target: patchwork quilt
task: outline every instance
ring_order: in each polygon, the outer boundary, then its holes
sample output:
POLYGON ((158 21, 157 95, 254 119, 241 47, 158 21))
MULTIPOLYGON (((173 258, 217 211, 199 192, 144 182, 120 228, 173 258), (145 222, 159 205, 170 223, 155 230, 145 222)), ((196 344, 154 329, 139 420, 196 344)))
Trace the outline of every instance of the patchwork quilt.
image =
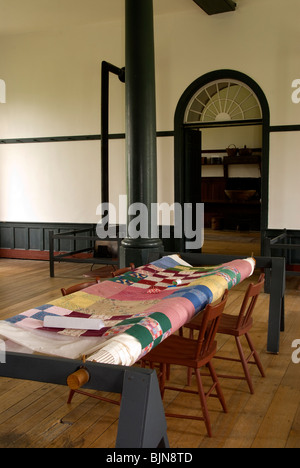
POLYGON ((88 360, 119 365, 132 365, 162 341, 190 320, 208 304, 219 300, 225 292, 252 275, 255 267, 255 259, 236 260, 216 267, 193 267, 185 262, 179 256, 175 255, 166 257, 117 277, 89 287, 82 291, 51 301, 47 304, 29 310, 12 318, 0 323, 0 336, 6 339, 30 349, 34 352, 72 358, 78 358, 85 354, 88 360), (99 330, 78 330, 45 328, 43 324, 44 317, 49 315, 71 317, 101 319, 105 326, 99 330))

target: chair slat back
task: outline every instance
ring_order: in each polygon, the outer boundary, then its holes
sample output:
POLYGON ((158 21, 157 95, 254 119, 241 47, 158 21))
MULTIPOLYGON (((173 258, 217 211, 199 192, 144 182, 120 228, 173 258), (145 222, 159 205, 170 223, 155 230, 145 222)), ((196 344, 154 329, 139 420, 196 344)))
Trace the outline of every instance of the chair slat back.
POLYGON ((249 285, 246 293, 240 310, 239 317, 237 323, 237 328, 246 326, 251 318, 253 312, 257 302, 259 296, 261 292, 265 282, 265 274, 261 274, 257 284, 252 283, 249 285))
POLYGON ((131 263, 130 264, 130 265, 131 266, 120 269, 119 269, 113 272, 112 273, 112 277, 114 277, 114 278, 123 274, 127 272, 135 270, 135 264, 131 263))
POLYGON ((69 295, 87 288, 96 284, 100 282, 100 280, 101 279, 97 278, 92 282, 87 282, 74 285, 68 288, 62 288, 61 291, 62 295, 65 296, 69 295))
POLYGON ((220 320, 226 304, 228 297, 228 290, 226 290, 220 303, 213 305, 208 305, 203 313, 203 317, 200 330, 199 331, 198 340, 195 359, 196 358, 197 360, 201 359, 201 356, 205 355, 211 346, 215 339, 216 334, 218 330, 220 320))

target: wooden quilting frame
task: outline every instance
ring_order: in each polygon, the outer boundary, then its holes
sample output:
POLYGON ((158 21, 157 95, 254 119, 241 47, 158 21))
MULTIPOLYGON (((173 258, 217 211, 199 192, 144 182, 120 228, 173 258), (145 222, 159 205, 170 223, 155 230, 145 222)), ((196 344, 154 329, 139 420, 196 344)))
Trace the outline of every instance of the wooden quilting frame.
MULTIPOLYGON (((92 362, 86 362, 84 365, 90 376, 89 382, 81 388, 122 394, 116 448, 168 448, 167 427, 156 372, 153 370, 134 367, 126 367, 109 365, 92 362)), ((82 367, 82 361, 44 356, 20 354, 7 352, 6 357, 6 363, 0 364, 0 376, 5 377, 63 385, 67 385, 67 377, 82 367)))

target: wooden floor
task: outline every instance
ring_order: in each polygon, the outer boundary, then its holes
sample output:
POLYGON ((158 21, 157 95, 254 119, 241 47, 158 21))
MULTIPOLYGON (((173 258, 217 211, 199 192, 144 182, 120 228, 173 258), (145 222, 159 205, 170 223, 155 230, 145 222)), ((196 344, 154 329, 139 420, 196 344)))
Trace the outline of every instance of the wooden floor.
MULTIPOLYGON (((221 381, 229 412, 224 415, 216 399, 210 399, 209 404, 214 437, 208 439, 203 423, 198 421, 167 419, 170 448, 300 448, 300 364, 292 364, 292 342, 300 337, 300 278, 290 278, 287 282, 288 289, 286 299, 286 331, 282 334, 280 355, 266 354, 268 307, 269 297, 262 293, 255 314, 255 324, 252 336, 266 371, 267 378, 262 379, 253 365, 252 372, 256 392, 251 396, 244 381, 226 380, 221 381)), ((67 404, 68 391, 66 387, 48 384, 0 378, 0 448, 114 448, 117 432, 119 407, 76 394, 71 405, 67 404)), ((82 274, 89 271, 90 265, 74 264, 55 264, 55 278, 49 278, 49 266, 47 262, 0 259, 0 320, 10 317, 35 306, 43 304, 60 295, 60 288, 82 281, 82 274)), ((197 397, 167 391, 165 404, 169 412, 174 411, 201 414, 197 397)), ((227 311, 237 312, 247 285, 247 281, 231 291, 227 311)), ((219 338, 219 349, 225 355, 233 355, 235 347, 231 339, 219 338)), ((174 368, 170 379, 185 385, 186 374, 181 368, 174 368)), ((223 361, 215 361, 216 370, 223 371, 229 366, 223 361)))
POLYGON ((210 229, 205 229, 204 242, 202 250, 203 253, 207 253, 222 254, 226 253, 230 255, 255 256, 259 256, 261 251, 261 236, 259 232, 227 231, 218 231, 210 229))

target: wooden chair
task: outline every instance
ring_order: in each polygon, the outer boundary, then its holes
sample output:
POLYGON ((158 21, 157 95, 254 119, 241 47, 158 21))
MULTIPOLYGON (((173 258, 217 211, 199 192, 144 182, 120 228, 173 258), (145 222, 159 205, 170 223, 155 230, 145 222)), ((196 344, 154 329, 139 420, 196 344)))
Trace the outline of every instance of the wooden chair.
POLYGON ((112 277, 116 277, 121 275, 129 271, 133 271, 135 269, 135 265, 132 263, 131 262, 129 267, 127 267, 113 271, 112 273, 112 277))
POLYGON ((208 305, 204 312, 200 313, 202 319, 198 339, 194 340, 176 335, 172 335, 166 339, 141 359, 146 363, 160 363, 160 373, 159 377, 161 397, 164 398, 164 393, 166 389, 191 393, 199 395, 203 416, 201 417, 191 415, 166 413, 166 417, 170 417, 200 420, 205 422, 208 435, 212 438, 211 424, 207 404, 208 397, 218 397, 223 409, 227 414, 227 409, 223 393, 212 363, 212 359, 216 353, 217 345, 215 338, 218 328, 221 316, 227 301, 228 291, 226 291, 225 295, 220 303, 214 306, 208 305), (177 365, 194 369, 197 379, 198 391, 166 385, 166 380, 167 370, 169 365, 177 365), (213 383, 209 391, 205 393, 200 372, 200 367, 207 366, 209 370, 213 383), (216 394, 211 393, 216 389, 216 394))
MULTIPOLYGON (((72 286, 66 289, 64 288, 60 289, 63 296, 67 296, 68 295, 87 288, 88 287, 92 286, 93 284, 100 283, 101 279, 99 278, 95 278, 94 281, 91 281, 78 284, 72 286)), ((110 272, 110 277, 114 277, 113 278, 125 273, 125 272, 134 270, 135 269, 135 265, 131 262, 130 266, 122 269, 115 270, 110 272)))
MULTIPOLYGON (((265 282, 265 275, 261 274, 257 283, 258 284, 250 284, 247 290, 238 315, 223 314, 220 323, 218 331, 219 334, 234 336, 239 354, 239 359, 222 357, 216 354, 215 359, 219 359, 236 362, 241 362, 244 370, 244 376, 224 375, 218 373, 218 377, 223 378, 239 379, 247 381, 251 394, 255 393, 249 370, 248 364, 256 364, 262 376, 265 377, 265 373, 258 354, 254 346, 249 333, 253 325, 253 320, 252 315, 256 305, 259 295, 261 292, 265 282), (244 335, 250 349, 250 353, 247 358, 245 354, 240 339, 244 335), (254 357, 254 361, 250 360, 254 357)), ((200 326, 199 319, 196 318, 185 326, 190 329, 190 337, 192 336, 193 330, 197 330, 200 326)))

